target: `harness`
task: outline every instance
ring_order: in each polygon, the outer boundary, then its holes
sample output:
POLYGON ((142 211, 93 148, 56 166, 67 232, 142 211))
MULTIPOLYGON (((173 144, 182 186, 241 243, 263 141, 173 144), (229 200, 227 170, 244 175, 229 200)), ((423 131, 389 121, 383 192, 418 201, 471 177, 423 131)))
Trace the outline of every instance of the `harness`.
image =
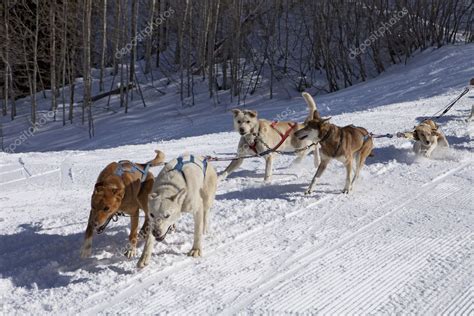
POLYGON ((181 156, 177 158, 177 162, 176 165, 170 170, 175 170, 181 173, 186 183, 186 177, 184 173, 183 168, 186 164, 193 163, 202 169, 204 177, 206 176, 207 165, 208 163, 207 158, 201 159, 197 159, 202 162, 202 166, 197 163, 194 155, 190 155, 188 160, 184 161, 184 157, 181 156))
MULTIPOLYGON (((117 163, 118 165, 115 171, 115 175, 122 177, 126 173, 133 173, 138 172, 142 174, 141 180, 140 182, 142 186, 146 179, 148 172, 149 168, 151 167, 151 163, 147 163, 144 169, 142 169, 136 164, 130 161, 126 160, 122 160, 117 163), (132 167, 125 167, 125 164, 128 164, 132 167)), ((97 234, 102 234, 105 230, 111 220, 117 222, 120 216, 125 216, 124 212, 119 211, 110 216, 97 232, 97 234)), ((102 185, 102 181, 98 183, 96 183, 95 187, 102 185)))
POLYGON ((122 177, 124 173, 134 173, 138 171, 142 174, 141 181, 142 184, 146 179, 146 177, 148 173, 149 168, 151 167, 151 163, 146 164, 144 169, 142 169, 136 164, 130 161, 124 160, 118 162, 118 166, 115 172, 116 175, 122 177), (132 166, 129 168, 125 168, 124 165, 126 164, 130 164, 132 166))
MULTIPOLYGON (((281 137, 280 141, 276 146, 272 148, 272 151, 276 151, 286 140, 297 125, 297 123, 288 123, 289 127, 285 132, 285 133, 280 132, 276 127, 276 124, 278 124, 278 121, 273 121, 270 125, 280 136, 281 137)), ((253 144, 248 144, 249 148, 256 154, 258 154, 258 152, 256 148, 257 144, 257 140, 256 142, 255 140, 253 144)))

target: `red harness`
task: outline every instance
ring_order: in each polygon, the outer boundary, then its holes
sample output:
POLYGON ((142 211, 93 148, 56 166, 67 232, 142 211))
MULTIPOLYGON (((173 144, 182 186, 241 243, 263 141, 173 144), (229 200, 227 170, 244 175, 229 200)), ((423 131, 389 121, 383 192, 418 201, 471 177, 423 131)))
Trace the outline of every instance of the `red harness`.
MULTIPOLYGON (((292 131, 297 125, 297 123, 288 123, 289 127, 289 129, 287 129, 285 133, 281 133, 276 127, 277 122, 279 121, 275 121, 270 124, 270 126, 280 135, 281 139, 280 142, 271 150, 273 151, 277 150, 285 141, 289 136, 292 131)), ((256 147, 257 146, 257 142, 253 142, 255 143, 248 145, 251 150, 257 154, 258 154, 256 147)))

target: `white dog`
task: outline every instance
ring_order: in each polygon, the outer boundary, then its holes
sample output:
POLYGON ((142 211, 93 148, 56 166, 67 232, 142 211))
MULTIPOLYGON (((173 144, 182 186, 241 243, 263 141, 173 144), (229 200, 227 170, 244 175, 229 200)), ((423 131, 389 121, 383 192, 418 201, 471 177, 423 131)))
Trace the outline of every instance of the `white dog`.
POLYGON ((413 148, 416 154, 422 154, 426 157, 429 158, 438 145, 442 147, 449 147, 449 144, 445 136, 436 123, 432 120, 428 119, 416 126, 413 135, 415 142, 413 148))
MULTIPOLYGON (((307 148, 312 144, 312 140, 307 139, 301 140, 294 135, 295 131, 302 129, 304 125, 296 122, 284 121, 276 122, 272 122, 262 119, 258 119, 256 111, 233 109, 233 114, 234 128, 241 136, 238 146, 237 155, 238 159, 234 159, 219 177, 220 179, 224 179, 238 168, 243 163, 243 156, 249 156, 261 154, 271 149, 275 149, 285 152, 295 152, 296 158, 294 163, 299 163, 310 151, 314 149, 314 164, 317 169, 320 160, 319 155, 319 145, 314 146, 314 148, 307 148)), ((317 113, 316 104, 310 94, 303 92, 303 96, 309 109, 309 113, 306 121, 313 119, 314 113, 317 113)), ((272 174, 273 153, 270 152, 264 156, 266 162, 264 181, 268 182, 271 178, 272 174)))
POLYGON ((183 212, 188 212, 193 214, 194 218, 194 244, 188 254, 190 256, 197 257, 202 255, 202 247, 201 243, 202 235, 207 232, 210 209, 214 201, 217 185, 217 175, 215 169, 206 160, 201 157, 190 155, 186 155, 177 158, 167 163, 155 180, 154 186, 148 200, 149 216, 149 220, 150 224, 143 253, 138 263, 138 267, 142 268, 148 264, 152 253, 153 243, 155 237, 159 242, 163 240, 168 232, 174 224, 180 217, 183 212))

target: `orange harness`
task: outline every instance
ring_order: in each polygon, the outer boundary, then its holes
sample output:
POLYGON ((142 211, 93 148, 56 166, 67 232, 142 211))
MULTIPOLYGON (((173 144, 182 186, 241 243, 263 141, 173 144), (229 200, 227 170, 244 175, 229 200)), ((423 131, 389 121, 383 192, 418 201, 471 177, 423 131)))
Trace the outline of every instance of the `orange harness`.
MULTIPOLYGON (((273 149, 272 147, 271 151, 276 151, 285 141, 289 136, 292 131, 297 125, 297 123, 288 123, 289 127, 289 129, 287 129, 285 133, 280 132, 276 127, 277 122, 279 121, 275 121, 270 124, 270 126, 280 135, 281 139, 280 141, 273 149)), ((252 144, 248 145, 251 150, 257 154, 258 154, 256 147, 257 146, 257 142, 256 141, 252 144)))

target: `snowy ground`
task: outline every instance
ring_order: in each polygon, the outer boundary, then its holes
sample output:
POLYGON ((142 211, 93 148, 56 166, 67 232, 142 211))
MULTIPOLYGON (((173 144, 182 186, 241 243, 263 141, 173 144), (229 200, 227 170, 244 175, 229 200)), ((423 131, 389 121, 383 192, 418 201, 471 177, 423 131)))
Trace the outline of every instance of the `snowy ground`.
MULTIPOLYGON (((403 139, 376 139, 374 153, 351 195, 340 195, 344 181, 344 168, 337 162, 331 163, 311 197, 302 194, 315 171, 310 156, 299 166, 289 167, 292 156, 279 156, 275 164, 274 179, 271 184, 263 184, 263 162, 258 159, 247 160, 241 169, 219 185, 211 220, 211 232, 203 242, 204 258, 192 259, 185 255, 192 242, 192 217, 184 216, 178 224, 177 231, 156 245, 150 266, 140 271, 136 269, 137 258, 128 261, 120 252, 127 241, 129 222, 123 218, 111 224, 103 235, 95 236, 92 259, 80 260, 79 253, 88 214, 92 187, 99 172, 109 162, 124 159, 144 161, 152 157, 154 149, 159 148, 170 158, 187 151, 202 154, 225 155, 235 152, 238 136, 235 132, 209 132, 203 127, 205 135, 109 148, 107 142, 92 145, 96 149, 38 153, 0 154, 0 313, 45 313, 66 314, 123 313, 224 314, 301 313, 346 314, 364 313, 469 314, 474 312, 473 281, 473 240, 474 124, 465 122, 474 97, 471 90, 440 123, 452 146, 447 150, 437 152, 433 159, 417 158, 411 152, 412 143, 403 139)), ((428 63, 416 60, 404 70, 400 67, 370 82, 322 98, 321 114, 333 114, 333 121, 340 125, 354 123, 377 133, 390 133, 411 129, 417 120, 438 111, 460 92, 474 70, 471 45, 432 52, 428 63), (415 79, 407 79, 407 73, 426 79, 427 89, 415 86, 415 79), (445 79, 427 80, 442 70, 445 79), (374 95, 396 94, 376 102, 374 95), (457 60, 453 71, 443 62, 457 60), (342 105, 343 100, 352 105, 345 110, 342 105)), ((291 117, 303 118, 306 112, 302 99, 277 102, 266 117, 272 119, 290 109, 291 117)), ((171 134, 180 135, 182 127, 173 128, 170 122, 163 122, 171 134)), ((218 125, 231 127, 230 116, 227 112, 218 125)), ((206 119, 196 114, 196 135, 206 119)), ((215 163, 220 172, 227 164, 215 163)))

